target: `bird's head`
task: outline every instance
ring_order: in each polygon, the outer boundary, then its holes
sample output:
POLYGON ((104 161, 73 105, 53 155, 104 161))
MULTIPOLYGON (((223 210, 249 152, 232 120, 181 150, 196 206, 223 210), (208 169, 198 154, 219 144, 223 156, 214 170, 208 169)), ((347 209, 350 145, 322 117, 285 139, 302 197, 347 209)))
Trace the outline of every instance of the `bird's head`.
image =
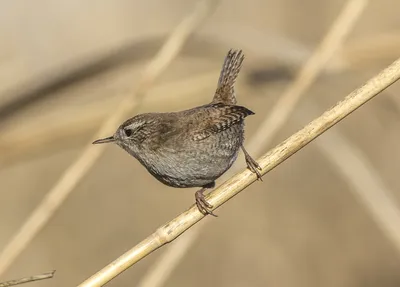
POLYGON ((114 135, 100 139, 93 142, 93 144, 115 143, 131 154, 135 156, 141 150, 142 144, 150 135, 152 131, 152 126, 155 120, 148 114, 141 114, 129 119, 122 124, 116 131, 114 135))

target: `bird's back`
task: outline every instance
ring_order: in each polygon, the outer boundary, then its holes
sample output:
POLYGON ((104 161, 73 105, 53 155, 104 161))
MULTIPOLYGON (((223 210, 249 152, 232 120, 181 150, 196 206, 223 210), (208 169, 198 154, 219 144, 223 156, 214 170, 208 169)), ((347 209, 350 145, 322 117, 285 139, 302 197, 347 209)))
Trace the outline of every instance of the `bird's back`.
POLYGON ((243 142, 243 119, 247 116, 253 114, 249 109, 240 106, 217 103, 198 107, 180 112, 165 114, 159 117, 162 122, 162 132, 154 132, 145 145, 146 151, 146 164, 144 164, 153 175, 166 184, 177 187, 183 187, 202 186, 215 180, 231 167, 237 156, 239 148, 243 142), (149 143, 158 143, 155 146, 149 143))
POLYGON ((204 186, 214 181, 230 168, 236 159, 239 150, 244 140, 244 118, 254 113, 244 107, 236 105, 236 98, 234 85, 242 64, 244 57, 241 51, 234 51, 230 50, 224 61, 214 98, 210 104, 179 112, 156 115, 160 122, 158 124, 159 129, 153 133, 145 146, 146 150, 146 158, 139 159, 149 172, 163 183, 175 187, 193 187, 204 186))

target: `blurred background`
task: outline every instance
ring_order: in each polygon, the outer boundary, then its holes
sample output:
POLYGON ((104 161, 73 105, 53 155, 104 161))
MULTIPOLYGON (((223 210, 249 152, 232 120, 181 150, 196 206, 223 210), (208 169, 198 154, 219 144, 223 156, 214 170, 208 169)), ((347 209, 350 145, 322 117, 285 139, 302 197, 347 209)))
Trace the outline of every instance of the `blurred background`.
MULTIPOLYGON (((341 286, 400 286, 400 247, 359 194, 362 183, 379 182, 376 192, 390 195, 389 203, 396 208, 400 199, 400 157, 399 140, 400 112, 399 85, 396 84, 264 177, 264 182, 257 182, 217 211, 218 218, 207 218, 208 223, 198 238, 163 286, 278 286, 282 287, 341 286), (362 162, 361 169, 354 162, 362 162), (345 151, 353 155, 344 157, 345 151)), ((90 0, 86 1, 14 0, 0 3, 0 252, 68 167, 91 141, 104 119, 111 115, 120 102, 134 92, 145 66, 157 52, 168 35, 187 13, 192 11, 196 0, 90 0)), ((347 1, 340 0, 248 0, 222 0, 207 20, 189 39, 178 56, 147 93, 139 112, 180 110, 209 102, 213 96, 222 63, 228 48, 243 49, 246 57, 237 85, 239 102, 257 113, 246 121, 246 135, 249 140, 333 23, 347 1)), ((1 277, 1 281, 57 269, 55 279, 32 283, 28 286, 75 286, 194 203, 194 189, 173 189, 158 182, 135 160, 115 146, 109 146, 104 154, 57 211, 44 228, 1 277)), ((400 50, 400 1, 370 1, 344 43, 296 107, 293 113, 265 151, 282 141, 363 83, 397 58, 400 50)), ((158 250, 106 286, 135 286, 150 269, 164 250, 158 250)), ((245 169, 245 161, 240 157, 234 166, 245 169)), ((370 204, 378 203, 379 198, 373 198, 370 204)))

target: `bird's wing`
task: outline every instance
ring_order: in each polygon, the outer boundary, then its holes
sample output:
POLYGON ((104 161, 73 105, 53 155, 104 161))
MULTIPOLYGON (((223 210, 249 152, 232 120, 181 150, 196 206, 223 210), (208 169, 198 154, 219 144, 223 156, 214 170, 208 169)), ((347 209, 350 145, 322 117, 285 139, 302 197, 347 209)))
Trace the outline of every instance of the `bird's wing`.
POLYGON ((212 103, 218 103, 218 102, 226 104, 236 104, 237 100, 236 99, 235 90, 234 86, 239 72, 240 72, 241 66, 244 59, 244 55, 243 55, 241 50, 230 50, 225 58, 223 66, 220 75, 217 88, 212 103))
POLYGON ((255 113, 245 107, 234 105, 227 105, 220 103, 208 105, 203 111, 201 111, 205 113, 201 116, 205 116, 205 120, 199 123, 194 127, 190 128, 190 132, 193 140, 200 141, 210 136, 221 132, 242 121, 246 117, 255 113))

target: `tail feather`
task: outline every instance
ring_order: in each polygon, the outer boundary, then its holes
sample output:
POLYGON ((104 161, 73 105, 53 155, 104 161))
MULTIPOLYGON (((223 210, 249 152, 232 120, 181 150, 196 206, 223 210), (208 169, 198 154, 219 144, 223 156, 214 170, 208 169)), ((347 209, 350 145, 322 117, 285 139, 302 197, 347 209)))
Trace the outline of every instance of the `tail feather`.
POLYGON ((241 50, 234 50, 230 49, 226 57, 223 65, 218 83, 218 85, 213 101, 214 103, 221 102, 227 104, 236 104, 237 101, 236 98, 234 87, 236 80, 241 68, 244 57, 241 50))

